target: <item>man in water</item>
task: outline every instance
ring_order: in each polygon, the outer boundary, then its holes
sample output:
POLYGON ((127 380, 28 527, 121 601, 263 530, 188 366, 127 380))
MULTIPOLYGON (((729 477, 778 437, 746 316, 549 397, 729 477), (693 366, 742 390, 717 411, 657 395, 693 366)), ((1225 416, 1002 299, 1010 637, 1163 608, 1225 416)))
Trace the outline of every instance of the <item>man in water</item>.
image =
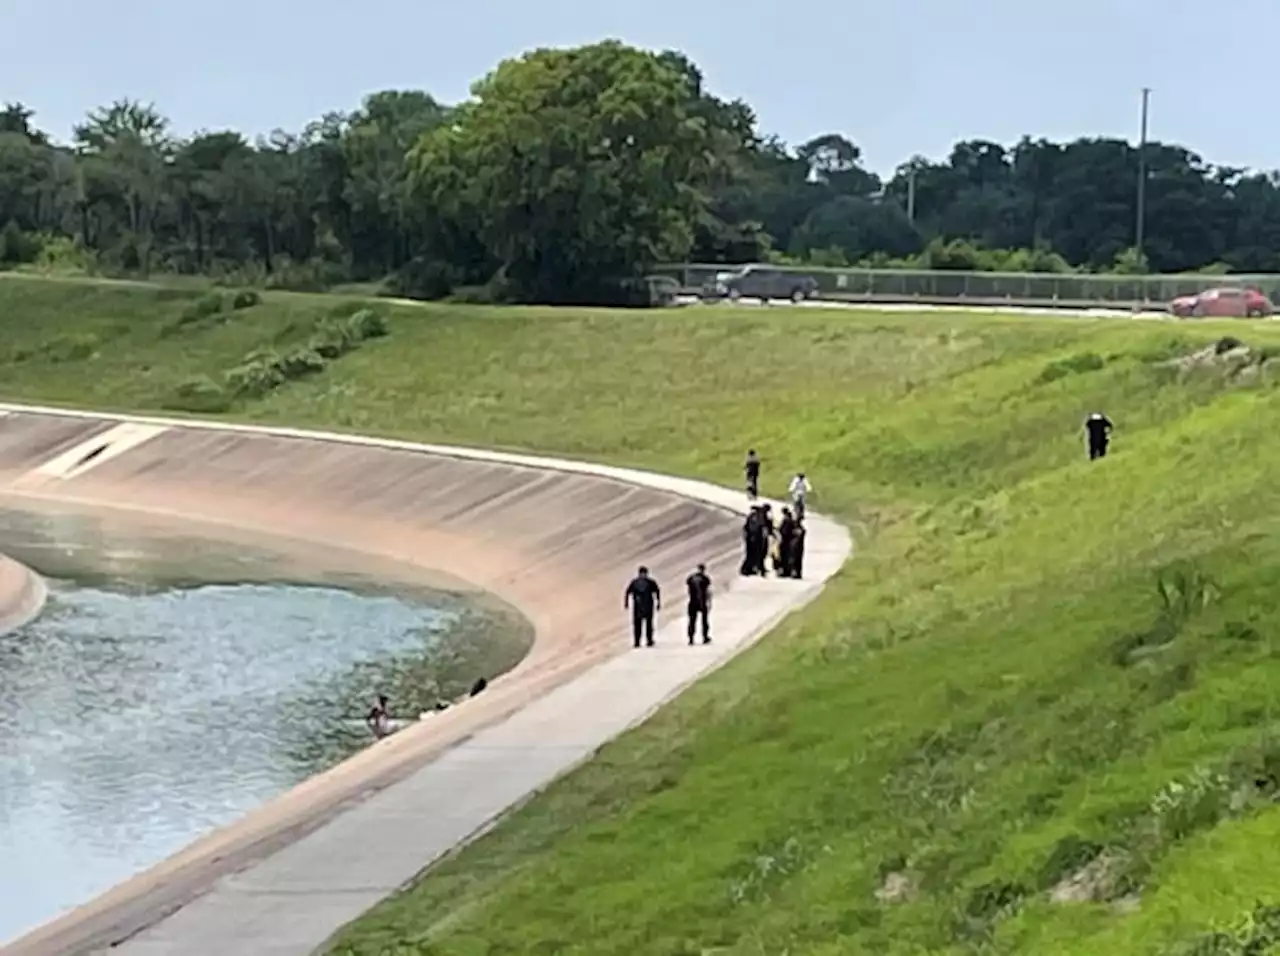
POLYGON ((688 600, 688 622, 687 633, 689 646, 694 646, 696 626, 700 617, 702 641, 703 645, 711 643, 709 624, 709 615, 711 599, 711 580, 707 574, 705 564, 699 564, 695 572, 687 578, 688 600))
POLYGON ((390 734, 388 704, 388 699, 386 695, 379 694, 374 705, 366 717, 366 723, 375 737, 380 739, 390 734))
POLYGON ((1095 412, 1089 416, 1085 423, 1085 428, 1087 435, 1089 456, 1090 460, 1095 460, 1106 456, 1110 433, 1113 427, 1112 423, 1102 412, 1095 412))
POLYGON ((755 501, 758 497, 759 479, 761 464, 755 449, 749 449, 744 464, 744 473, 746 481, 746 489, 749 500, 755 501))
POLYGON ((641 566, 636 577, 629 584, 624 593, 624 610, 630 607, 632 614, 633 640, 635 649, 640 647, 642 630, 646 639, 647 646, 654 647, 654 612, 661 609, 661 596, 659 584, 650 577, 647 567, 641 566))
POLYGON ((803 520, 805 513, 805 505, 806 497, 813 489, 804 472, 798 472, 792 480, 789 487, 789 491, 792 501, 795 516, 797 520, 803 520))

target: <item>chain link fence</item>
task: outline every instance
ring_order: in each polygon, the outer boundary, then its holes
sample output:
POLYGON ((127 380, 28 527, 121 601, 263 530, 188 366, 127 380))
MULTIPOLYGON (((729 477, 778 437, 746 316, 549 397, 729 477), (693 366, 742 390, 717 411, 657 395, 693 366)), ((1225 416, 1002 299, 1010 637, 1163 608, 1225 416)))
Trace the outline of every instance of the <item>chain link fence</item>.
MULTIPOLYGON (((1280 274, 1250 275, 1158 275, 1142 276, 890 270, 848 268, 840 269, 770 266, 780 271, 812 276, 818 283, 822 298, 848 301, 898 303, 958 303, 1077 307, 1165 307, 1174 298, 1222 286, 1250 286, 1258 289, 1274 301, 1280 300, 1280 274)), ((666 265, 654 272, 677 280, 683 294, 696 294, 719 273, 737 270, 738 266, 707 264, 666 265)))

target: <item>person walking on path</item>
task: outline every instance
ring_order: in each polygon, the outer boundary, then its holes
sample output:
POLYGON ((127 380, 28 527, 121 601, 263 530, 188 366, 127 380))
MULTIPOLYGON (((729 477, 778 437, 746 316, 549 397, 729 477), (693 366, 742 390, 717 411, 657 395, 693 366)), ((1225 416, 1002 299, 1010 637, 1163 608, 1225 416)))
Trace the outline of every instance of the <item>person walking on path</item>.
POLYGON ((789 491, 796 520, 803 520, 805 513, 805 506, 806 496, 813 491, 812 485, 807 479, 804 472, 798 472, 792 480, 789 487, 789 491))
POLYGON ((688 600, 688 624, 687 628, 688 644, 693 647, 695 640, 695 632, 700 619, 702 644, 711 644, 709 620, 712 581, 706 573, 706 564, 699 564, 695 572, 687 578, 688 600))
POLYGON ((742 576, 752 576, 759 573, 764 561, 763 553, 767 545, 765 535, 763 515, 760 506, 754 505, 749 511, 743 526, 744 555, 741 571, 742 576))
POLYGON ((746 491, 749 500, 755 501, 758 497, 761 462, 754 448, 748 451, 743 467, 746 483, 746 491))
POLYGON ((1087 434, 1089 459, 1092 461, 1106 456, 1111 432, 1114 426, 1104 413, 1096 412, 1089 416, 1085 423, 1085 429, 1087 434))
POLYGON ((648 647, 654 647, 654 613, 661 608, 661 596, 659 584, 650 576, 647 567, 641 566, 636 577, 629 584, 624 593, 624 609, 631 608, 634 647, 639 649, 643 632, 648 647))

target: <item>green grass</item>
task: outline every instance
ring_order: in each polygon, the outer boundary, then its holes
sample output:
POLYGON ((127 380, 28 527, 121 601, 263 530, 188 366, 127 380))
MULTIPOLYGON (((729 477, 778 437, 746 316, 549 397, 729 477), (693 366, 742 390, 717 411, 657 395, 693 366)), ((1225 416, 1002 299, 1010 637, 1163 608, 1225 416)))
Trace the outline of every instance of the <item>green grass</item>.
MULTIPOLYGON (((760 448, 771 494, 800 466, 814 478, 818 505, 856 529, 859 553, 817 601, 760 644, 397 897, 345 930, 332 948, 343 956, 394 954, 731 954, 962 953, 1129 954, 1265 952, 1280 903, 1280 722, 1276 714, 1280 612, 1280 396, 1267 373, 1246 381, 1217 366, 1180 375, 1160 363, 1229 332, 1274 353, 1280 331, 1262 323, 1187 325, 1103 320, 717 309, 657 313, 384 306, 391 332, 259 400, 235 403, 231 417, 537 451, 653 467, 734 484, 745 448, 760 448), (1080 422, 1098 408, 1118 423, 1113 457, 1085 462, 1080 422), (1077 874, 1093 898, 1064 904, 1050 892, 1077 874)), ((9 398, 161 411, 186 379, 216 379, 262 345, 296 339, 336 306, 334 298, 277 295, 224 321, 171 328, 196 293, 0 280, 0 388, 9 398)))

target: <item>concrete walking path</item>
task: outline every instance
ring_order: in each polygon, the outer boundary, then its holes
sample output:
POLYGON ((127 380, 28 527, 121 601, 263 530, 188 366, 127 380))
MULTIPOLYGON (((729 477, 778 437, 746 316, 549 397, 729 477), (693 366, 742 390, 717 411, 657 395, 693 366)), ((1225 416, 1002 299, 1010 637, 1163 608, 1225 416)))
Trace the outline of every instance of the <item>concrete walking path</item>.
MULTIPOLYGON (((304 837, 238 873, 219 880, 208 892, 115 946, 97 951, 125 956, 224 956, 240 952, 257 956, 309 956, 338 929, 396 891, 441 856, 486 829, 506 811, 585 760, 610 739, 641 722, 680 691, 751 644, 791 612, 815 597, 851 554, 851 537, 843 527, 813 512, 809 515, 804 581, 750 578, 717 582, 712 618, 713 645, 687 647, 683 619, 659 629, 656 649, 644 648, 613 658, 553 690, 543 698, 463 742, 403 780, 354 805, 304 837)), ((373 445, 606 477, 677 494, 741 514, 747 508, 743 493, 697 481, 580 462, 299 430, 1 405, 0 412, 45 412, 175 428, 202 428, 373 445)), ((669 605, 684 605, 683 581, 661 581, 669 605)), ((617 582, 619 625, 628 623, 621 605, 625 581, 617 582)))

